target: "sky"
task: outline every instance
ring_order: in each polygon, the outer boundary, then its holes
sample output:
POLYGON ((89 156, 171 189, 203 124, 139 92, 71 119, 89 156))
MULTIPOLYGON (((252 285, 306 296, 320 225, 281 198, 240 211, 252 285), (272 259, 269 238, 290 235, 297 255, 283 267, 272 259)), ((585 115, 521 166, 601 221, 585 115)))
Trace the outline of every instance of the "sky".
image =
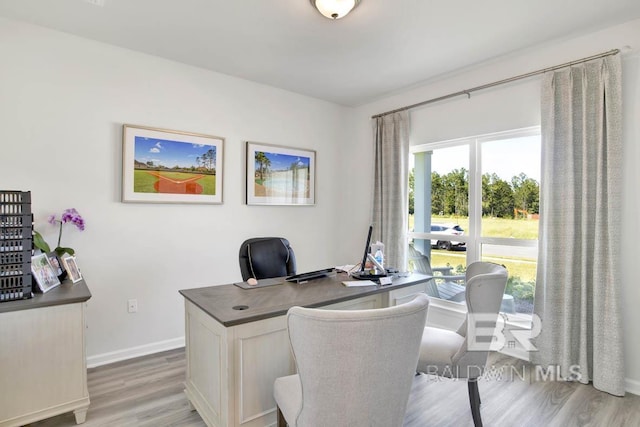
MULTIPOLYGON (((295 156, 277 153, 263 152, 267 158, 271 161, 270 169, 273 171, 290 169, 290 167, 294 162, 298 162, 300 166, 304 166, 309 167, 310 162, 310 158, 301 156, 295 156)), ((258 163, 257 162, 255 166, 257 170, 259 167, 258 163)))
POLYGON ((171 169, 173 166, 186 167, 197 166, 196 157, 201 156, 210 149, 216 151, 216 147, 202 144, 195 144, 188 142, 184 142, 135 136, 135 151, 134 156, 135 160, 144 163, 151 161, 156 165, 161 165, 171 169))
MULTIPOLYGON (((539 182, 541 173, 540 169, 541 161, 540 136, 535 136, 486 142, 482 144, 482 173, 495 173, 503 180, 511 182, 512 177, 523 173, 539 182)), ((442 175, 463 167, 469 171, 468 161, 469 155, 468 145, 433 150, 432 170, 442 175)))

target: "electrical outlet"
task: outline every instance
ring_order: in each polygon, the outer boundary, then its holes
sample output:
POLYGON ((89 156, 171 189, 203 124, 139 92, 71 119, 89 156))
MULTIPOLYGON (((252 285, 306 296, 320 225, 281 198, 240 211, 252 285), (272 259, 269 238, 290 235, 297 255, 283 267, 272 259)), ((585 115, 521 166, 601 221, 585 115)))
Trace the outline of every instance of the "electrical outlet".
POLYGON ((128 312, 131 313, 136 313, 138 310, 137 299, 129 299, 128 302, 128 312))

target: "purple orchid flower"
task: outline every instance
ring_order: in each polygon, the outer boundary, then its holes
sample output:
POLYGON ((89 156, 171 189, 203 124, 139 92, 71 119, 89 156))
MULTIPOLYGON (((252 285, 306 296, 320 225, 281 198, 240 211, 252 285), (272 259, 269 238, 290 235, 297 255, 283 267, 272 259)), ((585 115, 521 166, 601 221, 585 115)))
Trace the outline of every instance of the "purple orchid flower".
POLYGON ((62 248, 60 245, 62 233, 62 225, 66 223, 71 223, 75 225, 80 231, 84 231, 85 227, 85 221, 75 208, 69 208, 64 211, 61 216, 61 219, 57 219, 55 215, 50 215, 48 218, 48 222, 54 225, 59 224, 59 232, 57 248, 54 250, 61 255, 61 254, 65 252, 72 254, 74 253, 73 249, 69 248, 62 248))
POLYGON ((70 222, 77 226, 78 229, 82 231, 85 229, 85 224, 83 219, 80 215, 75 208, 69 208, 64 211, 60 220, 64 223, 70 222))

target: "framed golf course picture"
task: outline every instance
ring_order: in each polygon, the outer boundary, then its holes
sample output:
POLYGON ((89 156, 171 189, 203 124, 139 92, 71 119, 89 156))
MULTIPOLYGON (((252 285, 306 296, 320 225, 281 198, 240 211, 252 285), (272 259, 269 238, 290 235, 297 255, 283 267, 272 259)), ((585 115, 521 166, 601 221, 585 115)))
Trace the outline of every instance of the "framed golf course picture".
POLYGON ((123 157, 122 202, 170 203, 201 203, 218 204, 222 203, 224 138, 200 134, 130 125, 124 124, 123 129, 123 157))
POLYGON ((247 172, 247 204, 252 205, 315 205, 315 181, 316 151, 250 142, 247 142, 247 162, 246 166, 247 172))

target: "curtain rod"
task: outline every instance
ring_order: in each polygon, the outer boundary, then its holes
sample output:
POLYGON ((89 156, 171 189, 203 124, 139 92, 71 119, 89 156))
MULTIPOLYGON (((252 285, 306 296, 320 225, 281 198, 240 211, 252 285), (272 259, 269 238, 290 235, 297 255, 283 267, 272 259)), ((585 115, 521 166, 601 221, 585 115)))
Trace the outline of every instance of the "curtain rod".
POLYGON ((537 75, 578 64, 608 56, 614 55, 619 53, 620 49, 614 49, 609 51, 559 65, 542 69, 513 77, 486 84, 469 89, 456 92, 410 105, 382 113, 374 115, 370 118, 374 119, 394 113, 408 110, 428 104, 463 95, 466 95, 470 98, 471 93, 476 91, 485 89, 507 83, 537 75))

